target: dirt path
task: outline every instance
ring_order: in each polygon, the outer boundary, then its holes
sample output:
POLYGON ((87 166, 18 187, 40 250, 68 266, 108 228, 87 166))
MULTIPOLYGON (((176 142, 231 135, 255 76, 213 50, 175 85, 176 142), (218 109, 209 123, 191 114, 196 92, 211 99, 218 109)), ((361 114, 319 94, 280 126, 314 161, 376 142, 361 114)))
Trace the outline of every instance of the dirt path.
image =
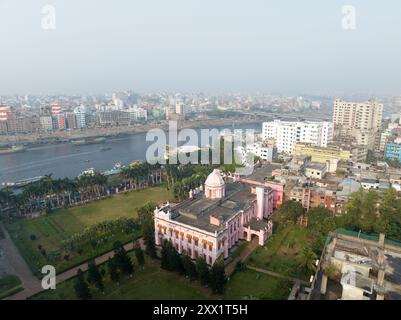
MULTIPOLYGON (((7 300, 23 300, 28 298, 33 295, 43 291, 40 280, 39 280, 33 276, 25 262, 17 251, 19 257, 22 262, 17 262, 24 264, 33 278, 31 283, 27 282, 28 286, 26 286, 23 280, 24 289, 24 290, 18 293, 7 298, 7 300)), ((56 283, 59 284, 77 275, 78 270, 86 271, 88 267, 87 261, 85 263, 70 269, 62 273, 57 275, 56 279, 56 283)), ((107 262, 109 258, 114 256, 114 251, 110 251, 94 259, 97 265, 107 262)), ((132 241, 124 246, 124 250, 128 251, 132 250, 134 246, 132 241)), ((144 244, 142 239, 139 240, 142 249, 144 249, 144 244)), ((24 274, 17 273, 19 277, 24 280, 20 277, 24 274)), ((10 238, 11 245, 13 244, 10 238)))
POLYGON ((240 255, 238 256, 231 262, 225 267, 225 272, 227 276, 231 274, 234 270, 238 262, 246 260, 249 256, 258 246, 258 238, 254 238, 252 241, 247 244, 246 248, 242 251, 240 255))
POLYGON ((271 276, 288 280, 294 283, 301 283, 299 284, 309 285, 309 283, 303 280, 291 277, 286 276, 269 270, 258 268, 253 266, 247 265, 247 268, 258 272, 266 274, 271 276))

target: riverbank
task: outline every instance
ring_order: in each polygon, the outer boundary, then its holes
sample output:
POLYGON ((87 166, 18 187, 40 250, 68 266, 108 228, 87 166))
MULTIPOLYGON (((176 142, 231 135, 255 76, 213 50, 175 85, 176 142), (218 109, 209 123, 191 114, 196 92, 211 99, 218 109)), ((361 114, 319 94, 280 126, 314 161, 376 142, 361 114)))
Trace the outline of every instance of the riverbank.
MULTIPOLYGON (((120 137, 138 134, 145 133, 152 129, 156 128, 164 130, 168 130, 168 121, 165 120, 159 123, 145 124, 131 126, 87 129, 83 131, 79 130, 57 131, 48 133, 32 134, 9 136, 0 136, 0 144, 23 144, 28 147, 31 147, 48 144, 52 144, 69 143, 71 140, 80 139, 102 137, 120 137)), ((189 128, 197 129, 207 127, 215 127, 261 123, 263 118, 251 118, 231 118, 215 119, 193 120, 187 120, 180 122, 178 126, 180 129, 189 128)))

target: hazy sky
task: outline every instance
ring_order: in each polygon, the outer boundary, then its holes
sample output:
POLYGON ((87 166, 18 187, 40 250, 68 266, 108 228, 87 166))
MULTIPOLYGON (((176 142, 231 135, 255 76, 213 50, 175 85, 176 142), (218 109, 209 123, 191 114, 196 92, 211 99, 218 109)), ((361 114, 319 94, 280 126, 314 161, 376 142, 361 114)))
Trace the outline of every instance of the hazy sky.
POLYGON ((138 92, 165 91, 223 92, 234 91, 248 92, 305 93, 360 92, 401 94, 401 0, 274 0, 31 0, 0 0, 0 94, 13 93, 99 93, 122 89, 132 89, 138 92), (51 31, 42 29, 42 6, 52 4, 56 10, 56 29, 51 31), (342 28, 343 5, 354 5, 356 10, 356 30, 346 31, 342 28))

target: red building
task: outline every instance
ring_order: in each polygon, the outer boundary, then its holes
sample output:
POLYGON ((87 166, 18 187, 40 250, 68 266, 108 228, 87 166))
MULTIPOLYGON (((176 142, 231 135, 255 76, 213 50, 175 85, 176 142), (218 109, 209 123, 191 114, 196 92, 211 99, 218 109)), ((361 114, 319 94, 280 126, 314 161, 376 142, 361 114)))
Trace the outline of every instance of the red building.
POLYGON ((56 115, 60 114, 62 112, 62 108, 61 104, 55 103, 53 104, 51 104, 51 113, 53 116, 56 115))
POLYGON ((9 120, 16 119, 16 115, 15 111, 13 111, 10 107, 4 106, 0 106, 0 121, 5 121, 9 120))

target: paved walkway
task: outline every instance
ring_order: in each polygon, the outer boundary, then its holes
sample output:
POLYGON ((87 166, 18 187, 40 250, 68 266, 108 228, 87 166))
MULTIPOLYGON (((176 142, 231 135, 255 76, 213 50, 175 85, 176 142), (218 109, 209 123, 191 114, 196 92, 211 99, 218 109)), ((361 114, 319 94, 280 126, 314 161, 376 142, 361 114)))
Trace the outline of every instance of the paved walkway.
POLYGON ((8 232, 0 222, 0 227, 3 231, 5 238, 0 241, 0 247, 3 252, 4 257, 15 273, 20 279, 24 288, 24 290, 20 293, 25 292, 28 296, 34 294, 39 288, 41 291, 41 286, 40 282, 33 274, 24 259, 23 259, 14 243, 11 239, 8 232))
POLYGON ((305 285, 309 285, 310 283, 306 281, 299 279, 291 277, 286 276, 269 270, 258 268, 253 266, 247 265, 247 268, 261 273, 267 274, 271 276, 288 280, 294 283, 299 283, 305 285))
POLYGON ((257 236, 252 241, 248 243, 244 250, 243 250, 239 256, 238 256, 231 262, 225 267, 225 272, 227 276, 231 274, 235 269, 236 266, 238 262, 246 260, 249 256, 258 246, 259 245, 257 236))
MULTIPOLYGON (((29 268, 21 256, 11 240, 10 238, 9 241, 16 251, 12 254, 18 258, 16 261, 16 267, 21 264, 25 267, 18 270, 16 268, 16 272, 23 282, 24 290, 18 293, 7 298, 7 300, 23 300, 42 291, 41 281, 34 277, 30 271, 29 268), (29 272, 29 275, 26 273, 29 272)), ((87 261, 80 265, 70 269, 62 273, 57 275, 56 280, 57 285, 77 275, 78 270, 86 271, 88 267, 87 261)), ((97 265, 107 262, 109 258, 114 256, 114 251, 110 251, 94 259, 97 265)), ((133 241, 124 246, 125 251, 129 251, 133 249, 133 241)), ((142 239, 140 239, 140 244, 143 250, 144 248, 144 244, 142 239)))

